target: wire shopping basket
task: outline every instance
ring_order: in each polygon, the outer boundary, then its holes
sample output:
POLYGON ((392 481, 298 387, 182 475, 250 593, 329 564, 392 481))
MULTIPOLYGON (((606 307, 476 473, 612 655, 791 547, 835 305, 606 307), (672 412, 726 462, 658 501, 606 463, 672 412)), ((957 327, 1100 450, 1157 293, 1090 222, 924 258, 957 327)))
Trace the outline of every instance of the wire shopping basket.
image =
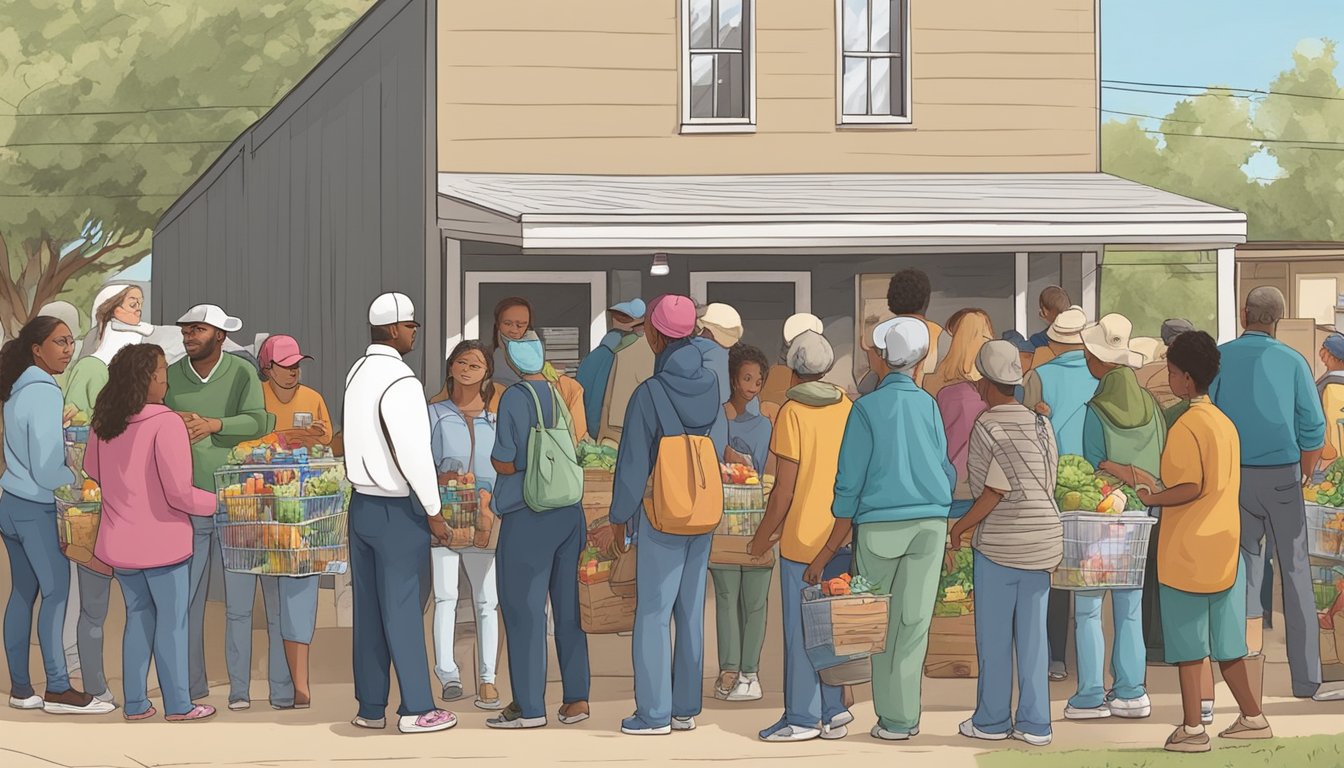
POLYGON ((74 562, 86 565, 94 559, 94 553, 101 517, 101 501, 71 501, 61 497, 76 493, 72 488, 66 487, 56 494, 56 507, 58 538, 66 557, 74 562))
POLYGON ((1063 527, 1063 560, 1052 576, 1052 588, 1079 591, 1139 588, 1143 586, 1149 539, 1156 518, 1140 514, 1108 515, 1093 513, 1062 513, 1060 517, 1063 527))
POLYGON ((754 536, 764 518, 765 510, 765 498, 763 488, 760 484, 724 484, 724 515, 715 533, 720 535, 741 536, 754 536))
POLYGON ((1340 509, 1313 504, 1306 504, 1306 512, 1309 555, 1339 562, 1344 562, 1344 509, 1340 509))
POLYGON ((440 485, 439 490, 442 514, 452 533, 449 548, 458 549, 472 546, 478 529, 480 512, 480 496, 476 486, 440 485))
POLYGON ((299 464, 231 465, 216 472, 218 507, 216 517, 225 569, 232 572, 285 576, 305 576, 326 573, 344 573, 348 564, 347 491, 342 465, 335 461, 325 460, 299 464))

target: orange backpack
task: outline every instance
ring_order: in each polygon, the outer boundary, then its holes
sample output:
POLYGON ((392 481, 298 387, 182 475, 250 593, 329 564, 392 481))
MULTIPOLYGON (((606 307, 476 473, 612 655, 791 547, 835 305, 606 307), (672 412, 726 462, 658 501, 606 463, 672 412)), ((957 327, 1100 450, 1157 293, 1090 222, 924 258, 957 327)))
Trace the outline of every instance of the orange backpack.
POLYGON ((659 441, 658 450, 644 504, 650 521, 656 530, 669 534, 690 536, 711 533, 718 527, 723 515, 723 489, 716 449, 708 436, 687 434, 683 425, 675 418, 665 418, 662 414, 675 413, 671 400, 662 383, 651 378, 650 392, 654 400, 663 434, 659 441))

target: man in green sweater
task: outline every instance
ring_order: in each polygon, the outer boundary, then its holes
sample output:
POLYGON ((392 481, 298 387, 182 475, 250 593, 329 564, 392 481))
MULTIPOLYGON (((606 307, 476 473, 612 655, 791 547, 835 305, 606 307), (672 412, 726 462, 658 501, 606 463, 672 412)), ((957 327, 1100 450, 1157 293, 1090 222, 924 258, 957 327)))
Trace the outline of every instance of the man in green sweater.
MULTIPOLYGON (((274 418, 266 411, 263 391, 256 371, 238 356, 222 353, 226 334, 241 330, 243 324, 215 305, 197 305, 188 310, 177 322, 182 332, 186 356, 169 367, 166 405, 182 416, 192 442, 193 484, 200 489, 216 492, 214 472, 226 463, 230 450, 241 442, 258 439, 274 430, 274 418)), ((189 614, 190 692, 194 700, 210 695, 205 666, 204 625, 210 556, 220 548, 213 518, 193 517, 194 538, 190 574, 191 605, 189 614)), ((248 594, 248 615, 255 596, 248 594)))

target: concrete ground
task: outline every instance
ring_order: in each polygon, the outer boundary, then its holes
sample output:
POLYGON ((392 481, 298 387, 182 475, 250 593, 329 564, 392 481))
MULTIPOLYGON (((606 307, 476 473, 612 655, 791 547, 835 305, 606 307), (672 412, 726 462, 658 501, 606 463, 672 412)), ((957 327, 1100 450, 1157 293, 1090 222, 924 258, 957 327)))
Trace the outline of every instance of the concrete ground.
MULTIPOLYGON (((851 765, 974 766, 975 756, 987 748, 1024 749, 1021 744, 972 742, 957 735, 957 724, 971 714, 976 688, 974 680, 924 680, 922 735, 904 744, 881 743, 867 736, 874 719, 868 687, 859 688, 852 733, 845 740, 783 745, 758 742, 756 732, 776 721, 782 712, 780 646, 775 591, 761 674, 766 694, 762 701, 734 705, 707 698, 697 731, 647 739, 619 735, 619 720, 633 710, 629 638, 611 635, 590 638, 593 674, 592 719, 576 726, 561 726, 555 718, 545 730, 513 733, 489 731, 484 724, 487 714, 472 707, 472 634, 466 625, 459 632, 458 659, 466 672, 468 697, 450 706, 461 718, 458 727, 446 733, 418 736, 360 731, 347 723, 354 713, 350 630, 337 628, 330 592, 324 590, 314 651, 314 707, 306 711, 274 712, 265 703, 263 632, 255 633, 253 710, 242 713, 227 712, 227 686, 223 657, 223 605, 211 602, 208 626, 212 695, 208 701, 222 711, 212 722, 174 726, 159 719, 130 725, 119 715, 73 719, 0 708, 0 767, 15 768, 63 766, 132 768, 182 766, 276 766, 283 767, 393 765, 416 768, 451 760, 472 764, 527 765, 580 763, 701 764, 726 760, 747 765, 822 759, 851 765)), ((1148 671, 1154 714, 1148 721, 1072 723, 1062 721, 1063 703, 1074 687, 1073 679, 1052 685, 1056 752, 1082 748, 1158 748, 1179 719, 1179 697, 1174 670, 1154 666, 1148 671)), ((1281 630, 1270 635, 1266 708, 1277 735, 1344 734, 1344 703, 1322 704, 1290 698, 1281 630)), ((124 613, 119 590, 115 590, 107 628, 107 663, 114 693, 121 699, 120 642, 124 613)), ((706 692, 711 692, 716 669, 712 604, 708 609, 706 692)), ((1235 703, 1220 682, 1215 729, 1227 726, 1235 716, 1235 703)), ((553 663, 548 701, 552 710, 559 704, 558 677, 553 663)), ((8 563, 0 567, 0 594, 8 594, 8 563)), ((40 692, 41 663, 35 646, 32 664, 40 692)), ((506 661, 498 684, 508 696, 506 661)))

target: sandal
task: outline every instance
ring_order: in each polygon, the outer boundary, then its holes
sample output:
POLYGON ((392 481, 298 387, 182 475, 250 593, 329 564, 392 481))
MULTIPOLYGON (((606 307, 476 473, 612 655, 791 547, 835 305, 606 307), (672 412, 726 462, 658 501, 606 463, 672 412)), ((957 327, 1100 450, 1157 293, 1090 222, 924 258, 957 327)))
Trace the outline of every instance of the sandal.
POLYGON ((157 715, 156 709, 151 705, 147 710, 142 713, 133 715, 126 712, 123 716, 126 721, 134 722, 152 718, 157 715))
POLYGON ((209 705, 195 705, 192 710, 186 713, 178 715, 168 715, 165 719, 169 722, 191 722, 202 721, 213 717, 216 713, 215 708, 209 705))

